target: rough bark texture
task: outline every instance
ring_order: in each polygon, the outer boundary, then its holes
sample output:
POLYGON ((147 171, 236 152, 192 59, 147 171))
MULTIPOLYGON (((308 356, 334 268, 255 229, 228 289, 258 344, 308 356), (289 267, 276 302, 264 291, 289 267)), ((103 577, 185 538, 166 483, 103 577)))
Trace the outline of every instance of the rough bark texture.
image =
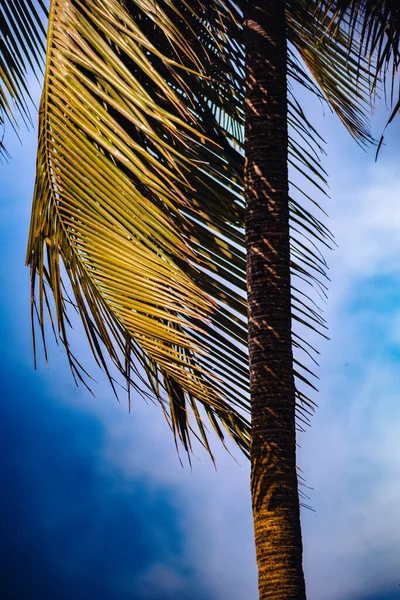
POLYGON ((291 324, 289 225, 287 148, 288 144, 287 119, 287 62, 285 0, 248 0, 245 18, 245 39, 247 58, 245 195, 246 201, 247 278, 248 296, 250 379, 252 418, 251 483, 260 599, 289 600, 305 600, 305 587, 302 566, 302 548, 295 450, 295 394, 292 359, 291 324))

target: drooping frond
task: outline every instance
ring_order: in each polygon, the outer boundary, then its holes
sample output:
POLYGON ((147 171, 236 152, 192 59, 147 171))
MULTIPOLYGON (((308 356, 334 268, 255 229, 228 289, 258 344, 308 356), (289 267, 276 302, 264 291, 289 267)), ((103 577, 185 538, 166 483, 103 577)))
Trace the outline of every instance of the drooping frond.
MULTIPOLYGON (((226 429, 247 455, 249 444, 249 384, 247 340, 243 181, 244 163, 243 140, 245 73, 245 57, 242 39, 243 20, 240 3, 229 0, 200 1, 136 0, 58 0, 51 3, 45 84, 41 104, 37 177, 27 258, 31 266, 33 307, 43 332, 46 311, 51 309, 75 377, 84 379, 84 372, 69 346, 66 289, 69 284, 96 360, 107 373, 109 356, 131 387, 158 399, 177 439, 190 451, 190 433, 197 435, 209 451, 205 416, 222 440, 226 429)), ((294 84, 289 97, 290 159, 294 175, 290 202, 292 235, 293 317, 300 325, 319 331, 325 324, 304 285, 314 285, 323 295, 326 264, 318 246, 333 242, 328 231, 316 215, 309 186, 325 191, 326 175, 320 165, 321 140, 301 108, 294 87, 299 84, 325 98, 357 139, 369 138, 364 121, 364 92, 352 79, 354 64, 346 59, 345 28, 333 40, 315 10, 318 1, 289 0, 288 5, 289 76, 294 84)), ((313 405, 300 388, 310 382, 307 364, 295 357, 295 372, 299 386, 299 419, 305 418, 313 405)), ((293 341, 295 348, 311 354, 307 340, 295 331, 293 341)))
POLYGON ((30 96, 27 75, 30 70, 34 72, 40 71, 44 62, 44 42, 46 34, 42 21, 48 11, 41 0, 35 2, 31 0, 25 1, 16 0, 12 2, 1 0, 0 5, 0 127, 3 131, 0 135, 0 155, 6 151, 3 143, 4 129, 7 120, 16 125, 16 113, 20 114, 25 121, 29 118, 29 104, 30 96))
MULTIPOLYGON (((345 27, 353 33, 348 40, 348 53, 357 53, 360 60, 368 64, 371 80, 371 94, 378 94, 383 91, 392 111, 387 124, 389 124, 400 110, 400 82, 398 76, 398 71, 400 63, 400 3, 396 0, 324 0, 321 4, 326 16, 325 20, 334 35, 338 27, 345 27)), ((378 152, 383 140, 382 135, 378 147, 378 152)))
POLYGON ((214 271, 230 274, 234 258, 218 232, 227 230, 232 238, 240 219, 240 184, 231 180, 228 165, 234 152, 224 140, 222 148, 214 132, 218 121, 212 117, 211 102, 199 102, 202 88, 218 93, 199 72, 206 72, 205 63, 216 71, 207 77, 222 77, 225 66, 215 53, 215 42, 207 27, 207 19, 182 3, 126 2, 97 0, 90 3, 58 1, 51 4, 46 75, 40 111, 40 128, 36 186, 27 259, 32 269, 33 294, 38 293, 38 318, 42 329, 49 288, 53 296, 59 335, 64 343, 75 375, 82 378, 82 372, 68 345, 62 261, 96 360, 108 372, 106 354, 110 356, 130 385, 152 392, 165 408, 173 430, 189 450, 189 413, 195 419, 202 442, 208 446, 199 404, 222 439, 221 422, 246 453, 249 444, 248 403, 239 390, 246 377, 246 360, 234 343, 235 336, 245 343, 245 323, 229 311, 239 302, 232 297, 227 281, 213 290, 214 271), (233 357, 228 371, 221 367, 225 354, 233 357), (223 333, 216 331, 216 313, 223 333), (239 201, 231 194, 235 187, 239 201), (199 31, 205 39, 197 41, 199 31), (244 366, 236 370, 235 361, 244 366))
POLYGON ((324 254, 335 245, 333 237, 326 225, 327 174, 323 168, 322 159, 325 153, 324 143, 301 104, 306 92, 315 96, 334 111, 352 136, 362 145, 372 142, 368 125, 370 105, 368 68, 364 60, 360 62, 355 48, 349 53, 349 31, 345 26, 337 28, 333 37, 326 23, 326 14, 318 1, 298 0, 288 0, 287 4, 289 92, 288 96, 289 128, 290 201, 292 296, 292 303, 294 368, 298 398, 298 426, 309 422, 309 417, 314 408, 308 389, 315 390, 315 367, 318 352, 309 338, 315 338, 315 333, 327 338, 328 328, 323 315, 322 307, 327 295, 328 267, 324 254))
MULTIPOLYGON (((314 92, 323 96, 353 137, 362 144, 372 142, 368 124, 371 103, 370 92, 370 75, 367 61, 359 55, 359 45, 352 46, 354 31, 343 21, 332 31, 329 20, 331 9, 318 0, 289 0, 288 29, 288 38, 303 60, 315 83, 314 92)), ((301 83, 306 82, 307 74, 303 73, 299 78, 301 83)))

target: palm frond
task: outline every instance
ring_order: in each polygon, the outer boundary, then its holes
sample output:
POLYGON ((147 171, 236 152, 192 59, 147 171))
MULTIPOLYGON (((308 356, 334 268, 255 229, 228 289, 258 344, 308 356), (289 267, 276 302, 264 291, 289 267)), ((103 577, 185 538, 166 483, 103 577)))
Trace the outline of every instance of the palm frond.
POLYGON ((40 72, 44 63, 44 43, 46 34, 43 24, 43 20, 47 13, 46 7, 42 1, 34 2, 30 0, 24 1, 16 0, 12 2, 5 0, 0 2, 0 127, 4 130, 0 140, 0 154, 7 154, 3 143, 5 122, 9 121, 15 127, 17 123, 16 113, 20 115, 25 122, 30 120, 29 104, 30 98, 29 87, 27 78, 29 71, 40 72))
MULTIPOLYGON (((225 348, 211 345, 218 303, 209 290, 215 263, 201 249, 210 235, 218 248, 222 243, 206 224, 212 217, 202 214, 211 189, 214 193, 214 209, 222 223, 238 211, 225 200, 231 201, 227 185, 216 180, 209 158, 218 157, 218 168, 227 161, 217 143, 207 138, 191 88, 192 79, 207 87, 199 57, 212 64, 200 41, 191 47, 186 37, 196 38, 192 22, 204 29, 205 39, 209 34, 200 14, 181 3, 156 5, 152 2, 111 2, 53 2, 51 7, 46 76, 41 106, 37 177, 27 260, 31 266, 33 295, 38 294, 37 311, 42 330, 49 287, 54 300, 55 319, 75 376, 83 379, 81 368, 69 347, 61 258, 94 355, 108 374, 107 353, 130 384, 139 389, 145 376, 148 388, 164 406, 174 432, 189 450, 188 433, 191 427, 188 417, 190 411, 204 445, 209 447, 198 404, 202 405, 214 429, 222 439, 221 422, 246 453, 249 445, 248 402, 236 390, 236 372, 231 377, 233 384, 223 382, 220 359, 225 348)), ((225 328, 231 326, 229 313, 220 315, 225 328)), ((236 327, 245 337, 245 323, 236 327)))
MULTIPOLYGON (((358 54, 358 60, 367 64, 370 74, 370 92, 372 96, 377 96, 382 90, 391 109, 391 113, 386 126, 390 124, 400 109, 400 85, 398 75, 398 71, 400 63, 400 4, 395 0, 326 0, 322 3, 326 18, 326 22, 333 33, 340 27, 344 26, 353 33, 347 40, 348 54, 358 54)), ((383 141, 382 134, 377 149, 377 155, 383 141)))

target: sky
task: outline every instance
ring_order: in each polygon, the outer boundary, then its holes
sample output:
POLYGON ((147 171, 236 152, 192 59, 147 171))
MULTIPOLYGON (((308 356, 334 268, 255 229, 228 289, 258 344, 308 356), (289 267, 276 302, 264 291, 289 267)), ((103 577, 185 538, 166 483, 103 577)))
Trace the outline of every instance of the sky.
MULTIPOLYGON (((79 327, 73 334, 73 344, 99 382, 93 387, 95 397, 73 383, 64 353, 50 340, 49 368, 40 360, 38 370, 33 369, 29 315, 29 274, 24 262, 34 176, 36 132, 21 131, 23 146, 10 135, 7 144, 13 160, 0 168, 0 375, 1 379, 0 424, 0 597, 5 600, 84 600, 244 600, 257 600, 257 579, 250 504, 248 463, 236 453, 238 464, 216 443, 217 472, 204 455, 194 459, 192 469, 180 465, 171 435, 158 408, 134 397, 131 415, 122 394, 119 404, 93 365, 79 327)), ((364 152, 351 140, 334 117, 309 106, 328 143, 324 164, 330 175, 330 200, 325 201, 330 225, 339 247, 327 257, 330 267, 329 299, 325 312, 329 327, 330 342, 320 341, 318 409, 307 432, 299 435, 298 463, 306 479, 312 510, 301 510, 308 600, 394 600, 400 597, 400 167, 399 122, 392 124, 378 162, 374 163, 374 151, 364 152)), ((379 135, 385 118, 379 110, 373 125, 379 135)))

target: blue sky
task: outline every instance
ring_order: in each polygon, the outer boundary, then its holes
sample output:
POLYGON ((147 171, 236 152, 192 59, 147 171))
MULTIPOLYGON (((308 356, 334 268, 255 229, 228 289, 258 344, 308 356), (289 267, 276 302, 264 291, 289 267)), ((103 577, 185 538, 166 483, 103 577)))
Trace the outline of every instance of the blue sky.
MULTIPOLYGON (((166 600, 257 600, 257 591, 247 466, 241 457, 239 466, 221 449, 217 450, 218 472, 203 456, 194 461, 192 470, 180 466, 169 432, 157 408, 136 399, 130 416, 123 398, 119 405, 102 379, 94 387, 96 398, 74 385, 63 354, 50 342, 50 366, 33 371, 29 317, 29 275, 24 259, 34 172, 36 133, 22 132, 23 147, 10 136, 11 163, 0 168, 0 273, 1 435, 0 596, 6 600, 29 599, 166 600)), ((330 174, 329 224, 340 247, 328 256, 331 281, 326 316, 329 322, 331 342, 318 342, 321 353, 319 407, 310 430, 299 436, 299 464, 305 473, 314 512, 302 511, 308 600, 393 600, 400 597, 400 181, 398 123, 391 128, 377 165, 372 152, 362 153, 333 117, 312 110, 329 144, 326 166, 330 174)), ((94 368, 79 330, 73 336, 89 368, 94 368)), ((379 114, 374 128, 379 132, 383 116, 379 114)))

